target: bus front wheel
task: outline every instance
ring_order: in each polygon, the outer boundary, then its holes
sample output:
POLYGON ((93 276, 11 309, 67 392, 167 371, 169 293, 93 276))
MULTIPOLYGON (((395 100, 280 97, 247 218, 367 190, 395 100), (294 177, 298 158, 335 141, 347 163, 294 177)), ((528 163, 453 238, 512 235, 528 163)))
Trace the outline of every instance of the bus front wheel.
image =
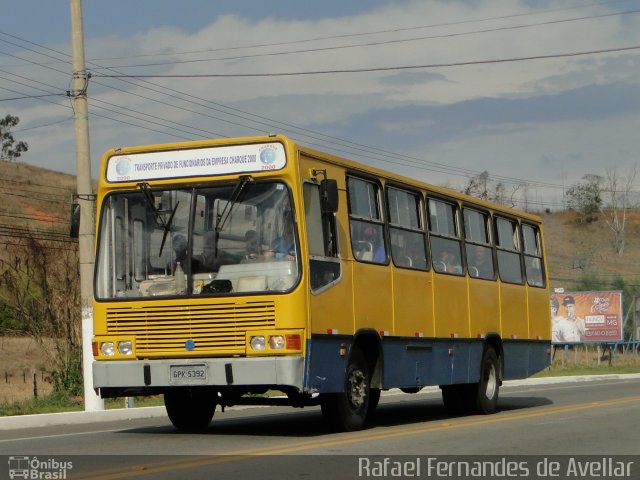
POLYGON ((370 373, 363 355, 359 349, 353 348, 350 359, 346 370, 344 392, 323 394, 321 398, 321 408, 323 417, 334 429, 345 431, 353 431, 361 429, 364 425, 369 411, 369 404, 371 400, 370 373))
POLYGON ((215 411, 216 405, 216 398, 215 393, 208 390, 200 389, 177 389, 168 391, 164 395, 164 401, 166 410, 169 418, 174 426, 179 429, 186 430, 192 430, 203 429, 207 427, 211 421, 215 411))

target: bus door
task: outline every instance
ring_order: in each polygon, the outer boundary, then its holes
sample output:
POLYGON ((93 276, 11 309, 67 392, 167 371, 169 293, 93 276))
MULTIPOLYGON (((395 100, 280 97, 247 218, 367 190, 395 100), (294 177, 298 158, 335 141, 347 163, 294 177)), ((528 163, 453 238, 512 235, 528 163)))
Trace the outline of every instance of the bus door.
POLYGON ((351 333, 353 316, 351 300, 351 288, 350 272, 343 270, 339 254, 337 229, 334 208, 328 208, 323 200, 323 186, 315 182, 305 182, 303 188, 306 230, 309 259, 308 273, 311 293, 310 298, 310 318, 312 334, 343 333, 351 333))

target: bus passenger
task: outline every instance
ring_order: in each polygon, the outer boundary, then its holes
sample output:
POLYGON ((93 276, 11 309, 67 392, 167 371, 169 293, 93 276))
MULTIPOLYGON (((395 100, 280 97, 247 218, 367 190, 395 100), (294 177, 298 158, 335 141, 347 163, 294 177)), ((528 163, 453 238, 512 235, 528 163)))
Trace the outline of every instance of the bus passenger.
POLYGON ((441 250, 439 257, 434 263, 434 267, 437 272, 444 272, 458 274, 462 273, 462 269, 461 265, 457 261, 457 257, 452 253, 446 250, 441 250))
POLYGON ((491 279, 494 277, 494 269, 492 257, 492 252, 489 246, 475 245, 471 253, 469 260, 469 270, 472 277, 491 279))
POLYGON ((367 241, 371 243, 373 248, 373 257, 371 261, 378 263, 386 263, 386 251, 384 243, 381 236, 381 227, 366 226, 363 231, 363 238, 367 241))

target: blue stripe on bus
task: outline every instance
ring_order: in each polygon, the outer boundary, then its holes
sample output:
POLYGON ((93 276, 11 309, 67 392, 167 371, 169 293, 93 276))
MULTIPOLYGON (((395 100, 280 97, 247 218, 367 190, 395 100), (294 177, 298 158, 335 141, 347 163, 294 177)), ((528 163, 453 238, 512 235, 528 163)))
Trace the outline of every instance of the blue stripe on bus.
MULTIPOLYGON (((480 377, 480 367, 484 345, 484 339, 432 339, 393 337, 383 337, 382 342, 383 368, 382 389, 419 387, 431 385, 443 385, 478 382, 480 377)), ((340 356, 339 352, 341 345, 345 345, 348 351, 354 338, 347 336, 314 336, 307 344, 307 364, 305 368, 305 389, 310 392, 329 393, 342 391, 348 355, 340 356)), ((550 358, 549 353, 549 342, 521 340, 503 340, 504 368, 504 379, 525 378, 548 367, 550 358)))

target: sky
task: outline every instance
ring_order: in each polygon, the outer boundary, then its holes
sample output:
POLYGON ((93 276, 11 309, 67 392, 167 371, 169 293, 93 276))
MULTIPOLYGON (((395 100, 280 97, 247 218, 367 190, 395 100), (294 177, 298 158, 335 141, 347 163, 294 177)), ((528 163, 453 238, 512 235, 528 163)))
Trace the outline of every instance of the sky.
MULTIPOLYGON (((88 89, 92 177, 98 177, 100 156, 109 148, 197 139, 283 133, 308 146, 435 184, 461 189, 483 170, 517 197, 519 207, 534 210, 561 208, 564 191, 587 174, 606 175, 607 170, 629 173, 638 162, 640 122, 640 1, 529 0, 301 1, 119 0, 83 2, 86 66, 91 75, 88 89)), ((73 110, 65 92, 70 89, 71 60, 69 1, 24 0, 5 4, 0 19, 0 116, 17 115, 21 121, 13 130, 15 138, 30 145, 19 161, 58 171, 76 173, 73 110)))

